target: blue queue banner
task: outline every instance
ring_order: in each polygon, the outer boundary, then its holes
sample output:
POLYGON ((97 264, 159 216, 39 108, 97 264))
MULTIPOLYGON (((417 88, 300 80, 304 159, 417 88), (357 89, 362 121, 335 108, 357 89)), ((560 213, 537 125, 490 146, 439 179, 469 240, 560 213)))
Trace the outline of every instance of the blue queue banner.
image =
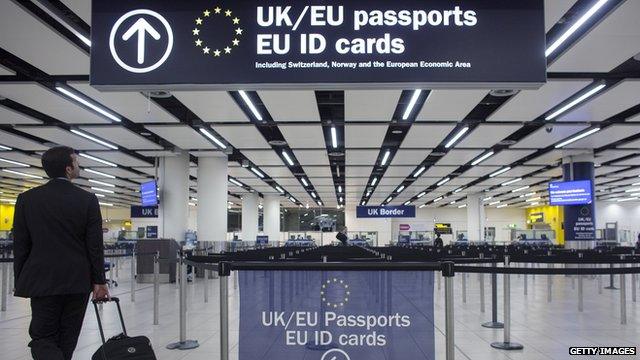
POLYGON ((357 206, 356 211, 357 218, 415 218, 415 206, 357 206))
POLYGON ((241 271, 239 275, 240 290, 239 351, 239 360, 280 360, 284 359, 327 360, 340 360, 435 359, 433 287, 434 272, 364 272, 261 271, 241 271))

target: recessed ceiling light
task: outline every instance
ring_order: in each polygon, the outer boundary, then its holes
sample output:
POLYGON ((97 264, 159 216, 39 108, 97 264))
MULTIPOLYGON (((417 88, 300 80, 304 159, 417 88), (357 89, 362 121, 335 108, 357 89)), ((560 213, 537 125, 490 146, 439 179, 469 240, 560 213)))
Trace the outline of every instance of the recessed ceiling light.
POLYGON ((469 129, 469 128, 470 127, 466 126, 461 129, 456 134, 445 146, 445 148, 449 148, 453 146, 469 129))
POLYGON ((120 118, 102 107, 92 102, 64 87, 60 86, 56 86, 56 90, 67 96, 88 107, 106 117, 112 120, 117 122, 121 122, 120 118))
POLYGON ((263 120, 262 116, 251 100, 246 92, 240 89, 239 93, 241 97, 249 108, 257 120, 261 121, 263 120))
POLYGON ((287 141, 283 140, 271 140, 267 143, 273 146, 286 146, 288 144, 287 141))
POLYGON ((494 90, 491 90, 489 94, 495 97, 505 97, 514 95, 518 93, 519 91, 520 90, 506 89, 498 89, 494 90))
POLYGON ((545 54, 546 57, 550 56, 554 52, 573 34, 597 12, 608 0, 599 0, 582 16, 566 31, 546 49, 545 54))
POLYGON ((419 89, 414 91, 409 103, 404 113, 402 118, 403 120, 407 120, 411 114, 422 91, 422 90, 419 89))

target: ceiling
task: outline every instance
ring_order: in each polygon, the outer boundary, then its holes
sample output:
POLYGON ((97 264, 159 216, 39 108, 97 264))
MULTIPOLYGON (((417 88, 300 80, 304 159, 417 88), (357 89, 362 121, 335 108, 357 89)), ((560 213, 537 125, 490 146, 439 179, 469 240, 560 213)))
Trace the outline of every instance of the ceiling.
MULTIPOLYGON (((486 192, 487 202, 518 208, 545 202, 547 182, 561 179, 560 161, 564 156, 594 153, 596 165, 596 187, 600 201, 637 201, 634 189, 640 188, 640 91, 640 26, 635 15, 640 13, 640 0, 611 0, 548 57, 548 82, 538 89, 496 93, 489 89, 439 89, 300 91, 246 91, 246 97, 235 91, 177 91, 158 98, 135 92, 99 92, 88 85, 90 46, 81 37, 90 38, 90 0, 7 0, 0 3, 0 146, 0 189, 3 202, 12 202, 21 191, 46 182, 40 163, 40 154, 55 144, 68 145, 93 158, 81 157, 82 172, 77 184, 92 192, 98 181, 109 184, 114 193, 98 192, 105 206, 125 207, 139 202, 138 185, 154 177, 156 157, 188 152, 191 160, 190 182, 192 198, 197 198, 197 162, 202 156, 227 156, 229 160, 229 201, 238 206, 244 193, 284 194, 283 206, 334 207, 344 205, 411 204, 434 207, 463 207, 468 193, 486 192), (561 143, 592 130, 592 134, 562 147, 561 143), (490 176, 509 166, 510 170, 490 176), (82 104, 68 94, 86 101, 82 104), (415 105, 407 110, 413 98, 415 105)), ((545 0, 545 14, 548 44, 553 44, 595 4, 595 0, 545 0)))

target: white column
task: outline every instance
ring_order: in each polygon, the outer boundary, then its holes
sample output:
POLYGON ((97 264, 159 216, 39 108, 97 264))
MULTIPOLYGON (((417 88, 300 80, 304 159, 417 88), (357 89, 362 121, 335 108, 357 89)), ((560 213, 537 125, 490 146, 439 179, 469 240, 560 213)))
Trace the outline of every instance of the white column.
POLYGON ((228 180, 228 159, 226 157, 199 157, 198 162, 198 171, 197 175, 198 181, 197 191, 198 203, 197 221, 198 227, 198 241, 217 242, 225 241, 227 232, 228 180))
POLYGON ((163 238, 172 238, 178 241, 183 241, 185 233, 188 228, 189 200, 189 157, 187 153, 183 153, 176 156, 164 157, 160 158, 159 173, 160 207, 159 205, 159 231, 163 238))
POLYGON ((243 241, 255 241, 258 230, 258 203, 259 197, 257 193, 251 193, 242 196, 242 232, 241 237, 243 241))
POLYGON ((280 241, 280 195, 264 195, 263 214, 263 226, 264 232, 269 238, 269 242, 280 241))
POLYGON ((467 196, 467 235, 469 241, 485 241, 484 236, 485 220, 486 220, 484 208, 482 200, 482 194, 471 194, 467 196))

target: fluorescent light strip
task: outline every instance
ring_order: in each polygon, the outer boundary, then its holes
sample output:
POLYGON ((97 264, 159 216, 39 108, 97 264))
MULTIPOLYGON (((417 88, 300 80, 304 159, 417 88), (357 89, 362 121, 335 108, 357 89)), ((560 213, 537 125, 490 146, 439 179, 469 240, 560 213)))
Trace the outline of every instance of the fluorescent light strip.
POLYGON ((225 149, 228 147, 220 140, 212 134, 206 129, 204 128, 200 128, 199 131, 208 138, 217 144, 220 148, 225 149))
POLYGON ((460 209, 461 208, 466 208, 467 206, 467 204, 464 204, 457 207, 460 209))
POLYGON ((637 200, 640 198, 637 197, 631 197, 633 198, 619 199, 618 198, 617 202, 625 202, 637 200))
POLYGON ((536 197, 538 198, 531 198, 524 201, 528 202, 532 202, 541 200, 541 197, 536 197))
POLYGON ((189 202, 188 205, 196 207, 195 206, 197 205, 195 203, 189 202))
POLYGON ((508 204, 505 204, 497 206, 497 208, 503 208, 508 206, 508 204))
POLYGON ((372 192, 368 191, 365 196, 366 197, 368 197, 372 194, 370 193, 372 192))
POLYGON ((338 147, 337 140, 337 131, 335 127, 332 127, 331 130, 332 146, 333 148, 337 148, 338 147))
POLYGON ((24 176, 26 177, 38 179, 43 179, 43 177, 38 176, 30 174, 12 170, 6 169, 2 169, 2 171, 16 175, 24 176))
POLYGON ((92 183, 93 183, 109 187, 116 187, 116 185, 108 183, 95 180, 91 179, 87 180, 92 183))
POLYGON ((427 167, 423 166, 413 174, 413 177, 416 178, 420 176, 426 169, 426 168, 427 167))
POLYGON ((396 192, 399 193, 406 188, 404 187, 406 186, 402 185, 396 189, 396 192))
POLYGON ((255 173, 255 174, 261 178, 264 178, 264 174, 260 172, 260 171, 253 167, 251 167, 251 171, 255 173))
POLYGON ((102 194, 95 193, 94 195, 97 197, 101 198, 105 198, 106 196, 102 194))
POLYGON ((536 192, 530 192, 532 193, 528 193, 523 196, 532 196, 536 195, 536 192))
POLYGON ((289 200, 293 203, 294 203, 295 205, 296 201, 294 198, 290 197, 289 200))
POLYGON ((344 202, 343 201, 343 197, 340 197, 339 200, 340 203, 344 202))
POLYGON ((301 181, 305 187, 308 187, 309 185, 305 178, 303 177, 299 179, 301 180, 301 181))
POLYGON ((275 186, 275 189, 281 193, 283 193, 284 195, 285 191, 279 186, 275 186))
POLYGON ((446 183, 452 179, 450 177, 446 177, 448 178, 445 178, 440 181, 436 184, 436 186, 440 186, 446 183))
POLYGON ((229 182, 230 182, 238 186, 243 187, 243 184, 233 178, 229 178, 229 182))
POLYGON ((374 177, 371 183, 371 186, 374 186, 376 184, 378 179, 376 178, 378 177, 374 177))
POLYGON ((424 196, 425 194, 426 196, 426 192, 422 192, 418 194, 417 197, 418 198, 420 198, 424 196))
POLYGON ((362 201, 361 204, 361 206, 365 206, 365 201, 362 201))
POLYGON ((97 105, 77 95, 69 90, 65 88, 60 86, 56 86, 56 90, 84 105, 88 107, 110 119, 117 122, 121 122, 120 118, 104 109, 97 105))
POLYGON ((263 121, 262 115, 260 114, 255 106, 245 91, 241 90, 238 92, 246 104, 250 109, 255 117, 260 121, 263 121))
POLYGON ((482 200, 483 201, 487 201, 493 198, 494 197, 489 196, 491 197, 487 197, 482 200))
POLYGON ((341 193, 342 193, 342 188, 340 184, 338 187, 338 192, 341 193))
POLYGON ((390 150, 387 150, 384 156, 383 157, 383 158, 380 165, 383 166, 385 166, 387 162, 390 155, 390 150))
POLYGON ((546 49, 545 54, 546 58, 550 55, 556 50, 573 34, 587 21, 609 0, 600 0, 596 3, 581 17, 564 33, 546 49))
POLYGON ((98 171, 92 169, 86 168, 83 169, 83 170, 90 173, 108 178, 114 179, 117 177, 115 176, 98 171))
POLYGON ((0 157, 0 161, 15 165, 23 167, 30 167, 30 165, 23 163, 7 159, 1 158, 0 157))
POLYGON ((422 205, 419 206, 420 209, 426 207, 426 204, 424 204, 422 205))
POLYGON ((604 88, 607 84, 600 84, 586 93, 577 98, 545 118, 545 120, 551 120, 575 106, 598 92, 604 88))
POLYGON ((489 203, 490 206, 499 204, 500 203, 502 202, 499 200, 497 201, 496 201, 489 203))
POLYGON ((508 171, 511 170, 511 167, 505 167, 489 175, 490 178, 495 177, 508 171))
POLYGON ((408 119, 416 104, 418 99, 421 94, 422 90, 415 90, 405 111, 402 118, 403 120, 407 120, 408 119))
POLYGON ((317 205, 318 203, 318 206, 323 206, 323 203, 320 201, 318 201, 317 205))
POLYGON ((283 156, 287 162, 290 166, 294 166, 294 163, 287 152, 283 150, 282 153, 283 156))
POLYGON ((535 206, 539 205, 539 202, 534 202, 530 204, 528 205, 530 206, 535 206))
POLYGON ((636 182, 638 183, 633 183, 632 186, 639 186, 640 184, 640 182, 636 182))
POLYGON ((390 197, 388 198, 387 198, 386 202, 388 203, 394 198, 390 197))
POLYGON ((112 207, 115 205, 113 203, 109 203, 99 202, 99 205, 103 206, 112 207))
POLYGON ((512 180, 511 180, 501 184, 501 186, 506 186, 511 185, 518 182, 524 180, 521 178, 517 178, 512 180))
POLYGON ((599 127, 598 128, 594 128, 589 130, 585 132, 560 143, 560 144, 556 145, 555 148, 560 148, 579 140, 597 132, 601 130, 599 127))
POLYGON ((454 201, 452 201, 448 204, 452 205, 456 203, 455 199, 454 201))
POLYGON ((477 165, 490 157, 494 155, 494 151, 491 151, 487 153, 478 158, 471 163, 472 167, 473 166, 477 165))
POLYGON ((512 190, 512 193, 519 192, 527 189, 531 187, 529 186, 526 186, 522 187, 512 190))
POLYGON ((410 200, 407 201, 403 204, 406 206, 412 203, 411 202, 410 200))
POLYGON ((439 197, 435 199, 434 198, 433 203, 435 203, 442 200, 443 198, 444 197, 439 197))
POLYGON ((116 193, 114 191, 100 188, 96 187, 91 187, 92 190, 106 193, 112 194, 116 193))
POLYGON ((445 148, 449 148, 459 140, 469 129, 469 128, 470 127, 466 126, 460 130, 445 146, 445 148))
POLYGON ((0 150, 4 150, 9 151, 14 150, 11 148, 6 146, 0 145, 0 150))
POLYGON ((79 153, 79 155, 86 158, 112 167, 117 167, 119 166, 114 163, 92 156, 85 153, 79 153))
POLYGON ((313 197, 315 199, 316 198, 316 194, 313 192, 311 192, 312 199, 313 197))
POLYGON ((625 193, 638 192, 640 191, 640 188, 635 188, 626 190, 625 189, 625 193))
POLYGON ((75 134, 85 138, 89 140, 109 148, 114 150, 118 150, 117 146, 101 140, 86 133, 79 131, 80 130, 71 129, 70 131, 75 134))

